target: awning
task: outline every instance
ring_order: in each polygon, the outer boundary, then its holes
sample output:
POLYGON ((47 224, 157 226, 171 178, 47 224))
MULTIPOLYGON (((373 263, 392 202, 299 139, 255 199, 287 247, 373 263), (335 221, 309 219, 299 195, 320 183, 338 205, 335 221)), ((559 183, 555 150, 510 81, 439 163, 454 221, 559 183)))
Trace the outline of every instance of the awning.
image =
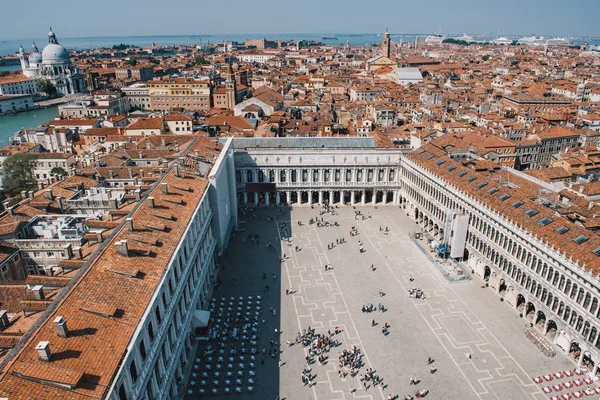
POLYGON ((209 311, 199 310, 195 310, 194 313, 193 327, 196 328, 202 328, 207 327, 210 319, 210 313, 209 311))

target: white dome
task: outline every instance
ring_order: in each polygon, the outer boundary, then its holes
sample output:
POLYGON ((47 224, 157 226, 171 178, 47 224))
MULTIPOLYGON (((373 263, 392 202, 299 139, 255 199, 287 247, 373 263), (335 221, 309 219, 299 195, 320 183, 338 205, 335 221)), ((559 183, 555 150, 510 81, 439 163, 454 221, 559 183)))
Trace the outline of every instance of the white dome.
POLYGON ((56 44, 51 43, 46 45, 42 53, 42 57, 44 62, 49 61, 63 61, 71 59, 68 52, 62 45, 56 44))
POLYGON ((30 63, 34 63, 38 64, 42 62, 42 55, 38 52, 34 52, 29 54, 28 59, 30 63))

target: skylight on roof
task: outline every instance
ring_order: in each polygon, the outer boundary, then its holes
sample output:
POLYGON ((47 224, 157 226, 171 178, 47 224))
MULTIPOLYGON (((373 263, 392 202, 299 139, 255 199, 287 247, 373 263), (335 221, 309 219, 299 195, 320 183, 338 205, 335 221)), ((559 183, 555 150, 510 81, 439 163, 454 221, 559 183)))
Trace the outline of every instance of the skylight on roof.
POLYGON ((511 196, 508 194, 504 194, 500 196, 499 199, 500 201, 504 201, 510 198, 511 196))
POLYGON ((584 235, 580 235, 573 239, 573 240, 576 244, 580 245, 590 239, 586 236, 584 235))
POLYGON ((512 205, 512 207, 516 209, 517 208, 518 208, 524 204, 524 202, 519 200, 515 202, 512 205))
POLYGON ((416 154, 419 155, 423 153, 424 151, 425 153, 425 150, 421 148, 417 150, 416 149, 416 154))
POLYGON ((553 219, 548 217, 543 217, 538 221, 540 225, 545 226, 546 226, 553 222, 553 219))
POLYGON ((482 189, 484 187, 488 185, 488 183, 486 182, 480 182, 477 186, 478 189, 482 189))
POLYGON ((440 166, 446 162, 442 159, 438 160, 435 163, 436 166, 440 166))
POLYGON ((455 168, 456 170, 456 166, 452 165, 449 166, 445 169, 449 172, 453 171, 455 168))
POLYGON ((595 249, 591 252, 595 255, 599 257, 600 257, 600 247, 595 249))
POLYGON ((529 209, 525 211, 525 213, 528 217, 532 217, 536 215, 537 213, 538 215, 538 211, 534 209, 529 209))
POLYGON ((426 160, 429 160, 433 158, 434 157, 436 157, 432 154, 429 154, 426 158, 426 160))
POLYGON ((486 192, 491 195, 494 194, 499 191, 499 189, 495 187, 490 189, 486 192))
POLYGON ((460 171, 458 174, 459 177, 462 177, 466 175, 468 173, 465 171, 460 171))
POLYGON ((559 226, 555 231, 559 234, 561 235, 569 231, 569 230, 570 229, 565 226, 559 226))
POLYGON ((472 182, 477 179, 475 176, 471 176, 468 178, 467 179, 468 182, 472 182))

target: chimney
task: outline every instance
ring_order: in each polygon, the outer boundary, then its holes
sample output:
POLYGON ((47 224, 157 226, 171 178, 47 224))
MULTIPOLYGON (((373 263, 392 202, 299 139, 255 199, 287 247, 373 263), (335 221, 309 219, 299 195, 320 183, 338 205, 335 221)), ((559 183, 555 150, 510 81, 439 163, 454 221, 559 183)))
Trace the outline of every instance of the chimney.
POLYGON ((8 314, 7 310, 0 310, 0 329, 2 329, 2 330, 8 327, 9 323, 8 314))
POLYGON ((141 187, 140 185, 136 185, 136 189, 134 191, 136 201, 139 201, 141 198, 141 187))
POLYGON ((168 194, 168 184, 166 183, 161 183, 161 190, 163 194, 168 194))
POLYGON ((152 197, 148 197, 148 201, 149 201, 150 208, 155 208, 155 198, 151 196, 152 197))
POLYGON ((128 171, 129 179, 132 179, 133 177, 133 175, 132 168, 128 168, 128 171))
POLYGON ((175 151, 178 152, 179 152, 179 146, 178 142, 175 146, 175 151))
POLYGON ((109 172, 109 178, 112 179, 113 179, 114 175, 112 170, 107 171, 109 172))
POLYGON ((141 178, 144 178, 144 174, 145 174, 144 170, 140 170, 139 173, 141 178))
POLYGON ((35 299, 40 300, 44 300, 45 296, 44 295, 43 286, 41 285, 36 285, 32 287, 32 291, 34 295, 35 299))
POLYGON ((54 324, 55 324, 58 336, 65 338, 69 337, 68 336, 68 330, 65 318, 61 316, 57 316, 54 320, 54 324))
POLYGON ((142 159, 143 158, 143 154, 140 150, 139 154, 139 158, 142 159))
POLYGON ((8 212, 8 214, 12 216, 13 215, 13 211, 12 207, 9 206, 10 202, 8 201, 6 201, 2 203, 4 207, 4 210, 8 212))
POLYGON ((28 197, 31 199, 35 198, 34 197, 34 191, 30 190, 28 193, 28 197))
POLYGON ((47 189, 45 193, 47 199, 52 200, 53 200, 53 198, 52 189, 47 189))
POLYGON ((178 177, 180 176, 179 168, 179 164, 177 163, 176 162, 174 167, 175 171, 175 176, 178 177))
POLYGON ((27 191, 21 191, 21 197, 22 199, 26 199, 27 197, 27 191))
POLYGON ((102 232, 98 232, 97 235, 97 241, 98 243, 102 243, 103 241, 103 237, 102 232))
POLYGON ((129 232, 130 231, 134 231, 133 223, 133 219, 130 217, 129 216, 126 220, 129 232))
POLYGON ((98 184, 101 183, 101 178, 100 174, 96 174, 96 180, 98 184))
POLYGON ((81 248, 78 248, 74 250, 74 255, 76 259, 81 260, 83 258, 82 253, 82 252, 81 248))
POLYGON ((162 138, 161 139, 161 144, 162 148, 165 148, 166 146, 166 141, 164 137, 162 138))
POLYGON ((588 207, 589 211, 590 210, 594 207, 595 203, 596 202, 590 201, 588 207))
POLYGON ((43 189, 44 185, 44 181, 43 180, 39 180, 37 183, 38 189, 39 190, 43 189))
POLYGON ((199 157, 199 153, 198 150, 195 150, 194 153, 195 157, 199 157))
POLYGON ((63 203, 61 195, 60 197, 59 195, 56 199, 59 210, 63 211, 63 203))
POLYGON ((584 187, 582 184, 579 188, 579 193, 583 193, 585 188, 584 187))
POLYGON ((45 361, 50 362, 51 360, 51 353, 49 343, 48 341, 41 341, 36 345, 35 349, 38 353, 39 359, 45 361))
POLYGON ((117 253, 118 253, 124 256, 128 257, 128 251, 127 240, 122 240, 115 243, 115 247, 117 248, 117 253))

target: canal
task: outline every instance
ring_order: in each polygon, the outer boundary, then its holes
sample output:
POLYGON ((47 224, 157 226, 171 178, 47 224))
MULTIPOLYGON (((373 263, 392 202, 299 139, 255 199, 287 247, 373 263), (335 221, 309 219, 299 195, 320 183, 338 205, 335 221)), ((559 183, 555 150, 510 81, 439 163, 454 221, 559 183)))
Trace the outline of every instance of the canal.
POLYGON ((50 107, 52 108, 38 109, 26 112, 21 112, 13 116, 0 116, 0 146, 3 146, 9 143, 9 140, 12 135, 24 128, 35 128, 41 124, 51 120, 58 115, 58 107, 50 107))

